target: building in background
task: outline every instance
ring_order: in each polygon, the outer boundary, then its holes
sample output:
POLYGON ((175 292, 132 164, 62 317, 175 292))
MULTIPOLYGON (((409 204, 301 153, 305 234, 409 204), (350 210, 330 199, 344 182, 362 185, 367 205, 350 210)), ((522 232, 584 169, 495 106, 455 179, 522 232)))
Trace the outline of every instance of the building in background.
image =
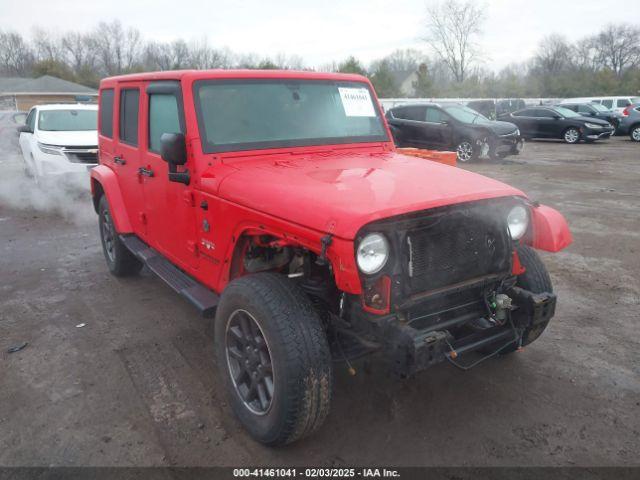
POLYGON ((59 103, 96 102, 98 94, 97 90, 52 76, 47 75, 37 78, 7 77, 0 77, 0 110, 10 110, 25 111, 38 104, 59 103))

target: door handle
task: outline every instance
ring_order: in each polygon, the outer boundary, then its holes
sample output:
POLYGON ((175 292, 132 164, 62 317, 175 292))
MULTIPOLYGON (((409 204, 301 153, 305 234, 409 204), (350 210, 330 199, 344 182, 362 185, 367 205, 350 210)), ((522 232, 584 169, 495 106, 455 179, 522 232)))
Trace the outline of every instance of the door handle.
POLYGON ((154 176, 154 172, 150 169, 144 168, 145 167, 140 167, 138 170, 138 174, 144 176, 148 177, 152 177, 154 176))
POLYGON ((116 155, 113 159, 114 163, 121 165, 125 165, 126 164, 126 160, 124 158, 117 156, 116 155))

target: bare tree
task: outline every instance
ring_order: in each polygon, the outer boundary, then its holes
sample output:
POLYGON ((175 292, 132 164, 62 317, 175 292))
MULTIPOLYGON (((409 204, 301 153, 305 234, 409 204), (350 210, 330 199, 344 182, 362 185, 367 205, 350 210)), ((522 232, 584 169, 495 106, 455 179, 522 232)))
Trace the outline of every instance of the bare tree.
POLYGON ((6 75, 10 75, 25 76, 30 70, 33 63, 33 51, 20 34, 15 32, 6 32, 0 31, 0 73, 6 75))
POLYGON ((102 22, 99 23, 92 36, 96 51, 96 55, 105 73, 109 75, 114 75, 132 71, 139 62, 142 43, 140 32, 134 28, 124 28, 118 19, 110 23, 102 22))
POLYGON ((38 27, 33 29, 32 40, 35 56, 37 61, 54 62, 61 62, 64 56, 64 49, 62 45, 61 40, 56 34, 38 27))
POLYGON ((427 8, 427 16, 426 27, 428 34, 425 39, 441 60, 445 63, 457 82, 463 82, 467 76, 471 67, 478 57, 479 51, 477 39, 481 32, 481 28, 485 18, 484 6, 472 0, 450 0, 443 3, 436 3, 427 8))
POLYGON ((61 44, 65 58, 66 56, 66 63, 76 72, 93 69, 95 66, 95 50, 92 37, 86 34, 71 31, 64 34, 61 39, 61 44))
POLYGON ((534 58, 534 66, 544 75, 550 75, 557 74, 565 70, 570 66, 572 49, 564 36, 557 34, 553 34, 543 38, 538 47, 537 53, 534 58))
POLYGON ((589 36, 577 41, 573 47, 572 52, 573 62, 576 67, 581 70, 591 72, 595 72, 600 68, 601 64, 599 60, 599 54, 597 46, 597 36, 589 36))
POLYGON ((640 27, 628 24, 617 25, 609 24, 597 37, 597 42, 596 47, 598 51, 599 58, 603 65, 611 69, 619 78, 626 68, 633 67, 640 64, 640 27))

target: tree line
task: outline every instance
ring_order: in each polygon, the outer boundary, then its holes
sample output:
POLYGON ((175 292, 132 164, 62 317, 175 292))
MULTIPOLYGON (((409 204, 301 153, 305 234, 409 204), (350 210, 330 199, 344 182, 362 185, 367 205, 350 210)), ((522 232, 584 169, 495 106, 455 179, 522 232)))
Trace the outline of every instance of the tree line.
POLYGON ((136 72, 181 69, 242 68, 271 69, 301 69, 363 74, 370 78, 380 97, 398 97, 407 95, 421 97, 560 97, 640 93, 640 27, 632 24, 607 25, 598 32, 572 43, 558 33, 543 38, 533 56, 508 66, 496 72, 485 67, 491 60, 479 47, 485 16, 483 6, 471 0, 451 0, 429 6, 424 25, 424 49, 402 49, 367 64, 352 56, 337 62, 313 67, 305 64, 302 57, 280 54, 266 58, 255 54, 238 54, 226 48, 214 48, 204 40, 161 42, 145 40, 138 29, 124 26, 120 21, 101 22, 93 30, 84 33, 73 31, 58 33, 36 28, 28 38, 16 31, 0 31, 0 76, 32 76, 51 75, 95 88, 103 77, 136 72), (398 81, 406 72, 414 72, 411 92, 402 91, 398 81))

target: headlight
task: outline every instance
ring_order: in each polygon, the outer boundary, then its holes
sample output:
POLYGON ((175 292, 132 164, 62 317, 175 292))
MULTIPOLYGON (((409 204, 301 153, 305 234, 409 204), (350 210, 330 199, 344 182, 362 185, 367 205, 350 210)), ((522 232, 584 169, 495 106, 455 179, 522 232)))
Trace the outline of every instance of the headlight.
POLYGON ((62 147, 55 146, 53 145, 49 145, 38 142, 37 144, 39 149, 44 153, 52 155, 62 155, 62 147))
POLYGON ((587 128, 595 129, 599 129, 604 127, 601 125, 590 123, 589 122, 585 123, 585 125, 587 128))
POLYGON ((363 238, 357 248, 357 262, 358 266, 363 273, 368 275, 378 273, 384 266, 389 256, 389 245, 387 240, 382 234, 372 233, 363 238))
POLYGON ((527 209, 521 205, 517 205, 511 209, 507 217, 507 221, 510 235, 513 240, 517 240, 521 238, 527 230, 529 221, 527 209))

